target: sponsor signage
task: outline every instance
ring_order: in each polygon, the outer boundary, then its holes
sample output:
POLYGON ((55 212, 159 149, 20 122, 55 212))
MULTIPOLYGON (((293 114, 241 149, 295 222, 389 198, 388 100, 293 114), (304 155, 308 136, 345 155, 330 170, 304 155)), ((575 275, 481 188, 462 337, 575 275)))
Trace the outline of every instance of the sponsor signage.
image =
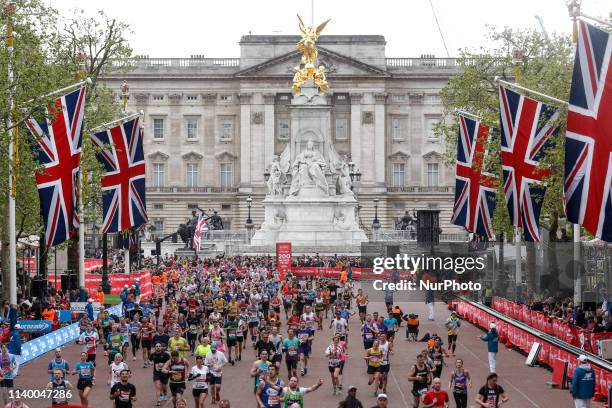
POLYGON ((16 323, 20 326, 20 331, 24 332, 33 333, 46 333, 51 332, 52 328, 52 322, 49 320, 20 320, 16 323))

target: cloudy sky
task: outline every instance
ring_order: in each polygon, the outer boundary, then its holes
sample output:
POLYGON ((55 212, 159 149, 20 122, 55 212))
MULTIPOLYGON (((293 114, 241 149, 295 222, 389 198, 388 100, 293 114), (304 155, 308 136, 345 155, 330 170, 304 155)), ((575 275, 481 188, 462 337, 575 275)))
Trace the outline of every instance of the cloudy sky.
MULTIPOLYGON (((193 54, 203 54, 207 57, 239 57, 239 38, 246 34, 299 34, 295 14, 300 13, 309 24, 311 20, 311 0, 178 0, 172 1, 150 0, 45 0, 66 14, 77 6, 93 13, 102 7, 109 15, 129 23, 134 32, 129 38, 135 54, 145 54, 151 57, 188 57, 193 54)), ((387 57, 417 57, 424 53, 444 57, 446 53, 429 0, 314 0, 314 19, 316 24, 329 17, 333 21, 325 28, 324 34, 383 34, 387 41, 387 57)), ((571 26, 564 0, 431 0, 450 54, 454 57, 457 49, 466 47, 474 49, 483 44, 486 24, 513 27, 539 27, 535 15, 541 16, 548 32, 571 32, 571 26)), ((583 0, 583 13, 605 18, 611 10, 610 0, 583 0)))

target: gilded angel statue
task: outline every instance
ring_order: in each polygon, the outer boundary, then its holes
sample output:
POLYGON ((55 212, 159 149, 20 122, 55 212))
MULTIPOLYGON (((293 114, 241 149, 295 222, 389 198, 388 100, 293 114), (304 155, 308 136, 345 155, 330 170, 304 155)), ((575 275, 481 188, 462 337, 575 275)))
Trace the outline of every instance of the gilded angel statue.
POLYGON ((302 38, 295 47, 303 54, 302 59, 302 63, 307 64, 314 64, 314 61, 317 59, 318 51, 316 47, 316 43, 322 31, 331 19, 328 19, 315 28, 313 27, 307 27, 299 15, 297 15, 299 22, 299 28, 302 33, 302 38))

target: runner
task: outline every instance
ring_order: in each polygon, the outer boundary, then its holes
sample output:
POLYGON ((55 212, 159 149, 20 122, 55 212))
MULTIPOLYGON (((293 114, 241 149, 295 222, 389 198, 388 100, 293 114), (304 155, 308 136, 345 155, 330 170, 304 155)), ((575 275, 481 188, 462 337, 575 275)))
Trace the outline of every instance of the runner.
POLYGON ((136 314, 133 321, 129 323, 130 343, 133 356, 133 361, 136 361, 136 353, 140 347, 142 327, 139 321, 139 316, 136 314))
POLYGON ((129 370, 126 369, 121 371, 120 376, 120 381, 115 384, 111 387, 110 394, 110 399, 114 400, 114 404, 115 408, 131 408, 134 406, 131 404, 137 400, 136 393, 136 387, 132 384, 128 382, 130 374, 129 370))
POLYGON ((455 356, 456 344, 459 330, 461 323, 455 311, 453 311, 450 316, 447 320, 445 324, 448 330, 448 351, 451 356, 455 356))
MULTIPOLYGON (((308 326, 308 321, 302 320, 300 324, 300 328, 297 332, 297 336, 300 342, 299 349, 301 368, 301 376, 307 375, 307 369, 308 360, 310 353, 311 349, 311 345, 314 338, 314 332, 313 328, 308 326)), ((310 312, 313 316, 311 322, 314 326, 314 313, 310 312)), ((307 310, 311 306, 306 306, 307 310)), ((303 316, 307 315, 307 313, 304 313, 303 316)))
POLYGON ((185 352, 190 350, 189 344, 185 338, 181 336, 182 334, 180 330, 176 330, 173 335, 170 339, 168 344, 170 353, 177 351, 179 359, 184 359, 185 352))
POLYGON ((386 333, 382 332, 378 336, 379 347, 382 351, 382 358, 381 365, 379 369, 381 374, 382 384, 382 393, 386 393, 388 377, 388 374, 390 370, 390 357, 393 353, 393 344, 388 341, 387 338, 386 333))
POLYGON ((88 360, 89 355, 85 352, 82 352, 80 356, 80 362, 76 364, 74 370, 70 373, 73 375, 79 374, 77 385, 80 401, 82 406, 87 407, 88 405, 88 396, 93 387, 93 383, 95 380, 95 375, 96 371, 94 363, 88 360))
POLYGON ((56 369, 54 372, 54 376, 53 381, 49 382, 46 387, 48 390, 52 390, 50 395, 52 403, 52 406, 68 405, 69 400, 71 397, 72 384, 67 380, 65 380, 65 375, 64 371, 60 369, 56 369))
POLYGON ((304 395, 308 393, 312 392, 320 388, 323 384, 323 380, 320 378, 316 384, 308 388, 304 387, 298 387, 298 377, 291 377, 287 387, 283 388, 282 398, 283 404, 283 408, 289 408, 294 407, 296 403, 299 408, 304 408, 304 395))
POLYGON ((332 381, 333 395, 337 395, 341 393, 342 385, 342 378, 343 370, 346 358, 348 355, 348 351, 345 342, 341 341, 341 336, 337 334, 333 336, 332 343, 327 347, 325 354, 328 359, 328 369, 329 369, 332 381))
POLYGON ((314 304, 314 308, 316 316, 317 330, 322 331, 323 329, 323 315, 326 309, 325 300, 322 295, 322 291, 320 289, 315 297, 314 304))
POLYGON ((285 359, 288 372, 288 378, 291 378, 293 376, 297 376, 297 367, 299 359, 299 352, 300 340, 295 337, 295 333, 294 329, 288 329, 288 338, 283 340, 283 350, 285 353, 285 359))
POLYGON ((430 369, 425 362, 423 354, 418 354, 416 358, 416 364, 411 367, 407 379, 413 383, 412 396, 413 394, 413 407, 418 408, 421 400, 421 396, 426 393, 428 389, 428 385, 431 381, 431 373, 430 369))
POLYGON ((335 318, 331 322, 329 327, 332 331, 333 336, 338 335, 341 341, 346 342, 349 329, 348 328, 348 323, 346 319, 341 317, 341 312, 336 310, 335 314, 335 318))
POLYGON ((487 376, 485 385, 480 388, 475 401, 481 408, 498 408, 503 402, 503 404, 507 403, 510 399, 505 393, 504 389, 499 385, 497 384, 498 380, 497 374, 492 373, 487 376))
POLYGON ((151 353, 151 348, 152 344, 153 336, 155 332, 154 327, 152 323, 150 323, 149 317, 142 317, 141 332, 141 343, 143 351, 143 368, 148 368, 149 364, 149 357, 151 353))
POLYGON ((98 332, 94 330, 93 323, 89 322, 87 325, 85 330, 80 335, 77 341, 77 344, 83 344, 83 351, 86 355, 86 361, 92 362, 95 367, 96 353, 97 345, 99 341, 99 337, 98 332))
POLYGON ((123 357, 121 353, 114 354, 113 362, 109 365, 108 378, 107 383, 111 388, 120 381, 121 372, 125 370, 129 370, 128 365, 123 361, 123 357))
POLYGON ((113 363, 116 354, 120 354, 122 349, 123 343, 123 338, 122 334, 118 331, 119 327, 117 324, 112 324, 111 331, 106 338, 105 347, 107 351, 108 357, 108 363, 109 365, 113 363))
POLYGON ((274 344, 275 350, 271 360, 277 367, 279 370, 282 361, 283 343, 283 336, 278 333, 278 327, 272 327, 272 331, 269 337, 270 341, 274 344))
POLYGON ((170 360, 170 356, 164 349, 162 343, 156 343, 154 351, 149 357, 149 361, 151 361, 153 366, 153 380, 156 391, 156 404, 157 406, 161 405, 161 401, 167 400, 167 386, 169 379, 168 374, 164 373, 162 370, 166 362, 170 360))
POLYGON ((278 375, 278 371, 275 365, 270 365, 268 376, 264 380, 259 382, 256 392, 256 401, 259 408, 281 408, 280 390, 282 389, 283 384, 278 375))
POLYGON ((204 358, 201 356, 196 356, 196 364, 192 367, 187 380, 194 382, 192 384, 192 394, 194 398, 195 404, 195 408, 204 408, 205 401, 207 397, 208 392, 208 388, 207 377, 209 372, 208 367, 203 364, 204 358))
MULTIPOLYGON (((232 357, 233 356, 237 359, 238 354, 237 343, 238 323, 236 320, 236 316, 228 315, 228 319, 226 321, 224 326, 225 332, 225 336, 227 340, 227 350, 229 362, 232 366, 236 363, 232 357)), ((236 313, 237 311, 237 305, 236 307, 236 313)))
MULTIPOLYGON (((50 376, 50 382, 54 381, 54 376, 55 370, 60 369, 63 373, 63 379, 69 371, 69 364, 66 360, 62 358, 62 350, 59 348, 55 348, 55 357, 48 365, 48 372, 50 376)), ((4 354, 6 351, 4 348, 5 346, 3 345, 3 359, 4 361, 4 354)), ((3 370, 6 370, 4 363, 2 360, 3 366, 3 370)), ((4 378, 7 379, 7 375, 5 373, 4 378)))
POLYGON ((367 350, 371 348, 373 344, 375 339, 375 335, 374 328, 372 325, 372 318, 370 314, 366 314, 364 322, 362 326, 362 334, 364 349, 367 350))
POLYGON ((378 389, 383 388, 381 371, 380 368, 382 363, 383 357, 383 350, 380 349, 378 340, 374 340, 371 348, 366 351, 365 358, 367 365, 368 385, 372 385, 373 382, 375 386, 374 393, 375 397, 378 393, 378 389))
POLYGON ((260 381, 267 376, 269 372, 269 368, 271 364, 268 360, 268 355, 267 351, 263 350, 260 355, 260 356, 253 364, 251 369, 250 374, 254 379, 254 393, 257 393, 257 391, 260 381))
POLYGON ((369 302, 368 297, 368 296, 363 294, 363 291, 360 287, 356 296, 356 304, 357 304, 360 321, 363 325, 366 320, 367 310, 367 306, 369 302))
POLYGON ((444 358, 447 354, 438 341, 435 341, 432 349, 430 350, 429 355, 434 365, 433 378, 441 378, 442 369, 446 364, 444 358))
POLYGON ((441 379, 437 377, 432 380, 432 389, 425 393, 422 397, 423 407, 428 408, 428 407, 437 408, 448 408, 449 398, 447 392, 441 389, 441 379))
POLYGON ((204 364, 208 367, 211 374, 209 383, 211 388, 212 404, 214 404, 220 401, 220 394, 222 379, 222 374, 223 368, 228 361, 224 353, 218 350, 218 344, 214 341, 211 345, 211 351, 205 356, 204 364))
POLYGON ((162 372, 169 375, 169 386, 173 401, 176 405, 177 398, 182 398, 183 395, 186 389, 186 384, 187 372, 189 369, 189 363, 185 358, 181 356, 178 350, 172 351, 170 360, 165 363, 162 369, 162 372))
POLYGON ((455 368, 451 374, 450 378, 449 387, 453 395, 456 404, 456 408, 467 408, 468 395, 468 391, 467 389, 472 387, 471 377, 469 371, 463 368, 463 359, 456 359, 455 368))

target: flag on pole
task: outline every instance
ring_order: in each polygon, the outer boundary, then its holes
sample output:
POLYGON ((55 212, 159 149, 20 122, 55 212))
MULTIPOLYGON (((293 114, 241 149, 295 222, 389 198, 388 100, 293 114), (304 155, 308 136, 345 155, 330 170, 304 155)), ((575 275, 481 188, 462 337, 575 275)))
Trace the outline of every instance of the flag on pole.
POLYGON ((557 122, 560 115, 559 110, 548 105, 517 93, 500 85, 499 92, 501 135, 501 148, 505 197, 511 221, 515 227, 522 227, 526 242, 539 242, 540 238, 539 218, 546 188, 543 181, 550 173, 549 169, 540 168, 540 162, 544 155, 546 149, 549 145, 551 136, 558 132, 557 122))
POLYGON ((489 133, 489 127, 460 114, 459 119, 459 130, 457 144, 456 180, 455 201, 451 222, 456 225, 462 226, 469 232, 475 233, 480 237, 492 238, 492 218, 495 207, 495 197, 498 181, 496 176, 483 170, 483 165, 489 133))
POLYGON ((580 224, 593 235, 607 242, 612 242, 612 50, 612 34, 604 31, 583 21, 580 21, 569 104, 565 148, 565 168, 564 199, 568 221, 576 224, 580 224))
POLYGON ((198 221, 194 231, 193 244, 193 249, 200 250, 202 245, 205 234, 210 231, 205 218, 201 213, 198 217, 198 221))
POLYGON ((124 231, 119 232, 117 235, 117 240, 116 245, 117 249, 127 249, 132 252, 137 252, 137 231, 131 228, 124 231))
POLYGON ((132 228, 138 228, 147 222, 146 198, 145 193, 145 165, 143 145, 143 131, 140 125, 141 121, 140 116, 92 135, 92 141, 99 151, 96 155, 99 162, 103 165, 106 172, 101 181, 103 192, 103 233, 119 232, 132 228))
POLYGON ((78 216, 78 175, 80 167, 80 162, 82 139, 82 126, 83 122, 86 87, 82 85, 80 88, 56 99, 53 103, 53 108, 40 120, 29 115, 24 121, 35 141, 32 148, 34 159, 43 166, 42 170, 35 175, 40 201, 41 212, 45 229, 45 242, 47 247, 56 246, 73 237, 80 224, 78 216))

